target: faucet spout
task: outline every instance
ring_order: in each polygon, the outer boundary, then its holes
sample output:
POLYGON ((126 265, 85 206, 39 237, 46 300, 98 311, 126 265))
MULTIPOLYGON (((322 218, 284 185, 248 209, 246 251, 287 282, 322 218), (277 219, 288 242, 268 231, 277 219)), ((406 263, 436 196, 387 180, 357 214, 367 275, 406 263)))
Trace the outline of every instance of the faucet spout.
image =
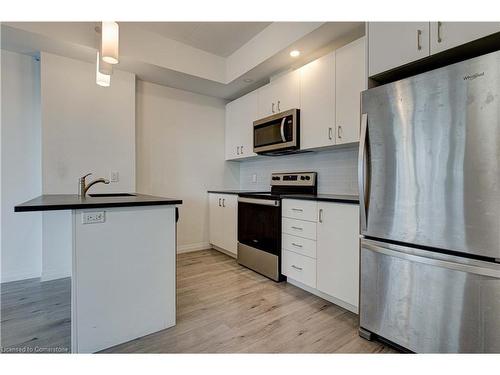
POLYGON ((98 183, 100 183, 109 184, 110 182, 108 179, 100 178, 94 180, 88 184, 86 184, 86 177, 92 174, 90 173, 80 178, 79 179, 79 188, 78 195, 81 197, 85 197, 87 192, 89 188, 98 183))

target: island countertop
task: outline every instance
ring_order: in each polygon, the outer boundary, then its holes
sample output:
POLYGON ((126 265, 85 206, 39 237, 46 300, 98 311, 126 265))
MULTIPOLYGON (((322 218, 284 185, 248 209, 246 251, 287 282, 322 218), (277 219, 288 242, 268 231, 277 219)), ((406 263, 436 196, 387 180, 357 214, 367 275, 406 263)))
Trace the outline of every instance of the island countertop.
POLYGON ((116 207, 148 206, 157 205, 175 205, 182 204, 182 200, 155 196, 133 193, 133 195, 125 196, 91 196, 81 197, 75 194, 53 194, 43 195, 13 207, 15 212, 40 211, 65 210, 116 207))

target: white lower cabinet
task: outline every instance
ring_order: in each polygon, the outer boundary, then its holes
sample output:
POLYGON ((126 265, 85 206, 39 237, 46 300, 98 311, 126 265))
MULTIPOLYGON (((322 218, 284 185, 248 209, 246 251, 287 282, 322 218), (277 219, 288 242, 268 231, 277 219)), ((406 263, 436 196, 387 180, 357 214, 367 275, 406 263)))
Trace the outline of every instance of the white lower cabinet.
POLYGON ((283 199, 282 230, 282 272, 291 283, 297 282, 311 292, 354 312, 358 313, 359 275, 359 206, 355 204, 331 202, 322 202, 288 199, 283 199))
POLYGON ((322 292, 344 301, 353 306, 358 307, 359 281, 359 206, 351 204, 318 202, 319 221, 317 228, 317 289, 322 292))
POLYGON ((238 196, 233 194, 225 194, 209 193, 209 240, 210 244, 230 255, 237 256, 237 200, 238 196))

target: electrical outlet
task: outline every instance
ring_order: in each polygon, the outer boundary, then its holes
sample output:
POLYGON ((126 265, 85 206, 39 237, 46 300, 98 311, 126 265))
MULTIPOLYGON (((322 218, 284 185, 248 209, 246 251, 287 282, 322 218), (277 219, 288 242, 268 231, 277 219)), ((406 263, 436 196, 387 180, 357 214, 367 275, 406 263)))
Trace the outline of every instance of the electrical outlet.
POLYGON ((105 222, 105 212, 103 211, 99 211, 97 212, 83 212, 82 215, 82 224, 86 224, 103 223, 105 222))
POLYGON ((252 182, 255 183, 257 182, 257 175, 256 174, 252 174, 252 182))
POLYGON ((110 174, 110 181, 113 182, 118 182, 119 180, 119 172, 117 171, 112 171, 110 174))

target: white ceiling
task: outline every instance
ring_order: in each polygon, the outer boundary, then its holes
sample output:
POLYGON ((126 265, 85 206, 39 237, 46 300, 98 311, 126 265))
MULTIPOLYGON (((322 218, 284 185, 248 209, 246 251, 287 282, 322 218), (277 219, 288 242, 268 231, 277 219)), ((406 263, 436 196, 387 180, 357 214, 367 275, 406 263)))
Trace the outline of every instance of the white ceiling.
POLYGON ((147 31, 156 33, 162 36, 191 46, 222 57, 227 57, 251 39, 265 28, 271 24, 271 22, 134 22, 133 25, 139 27, 147 31))

